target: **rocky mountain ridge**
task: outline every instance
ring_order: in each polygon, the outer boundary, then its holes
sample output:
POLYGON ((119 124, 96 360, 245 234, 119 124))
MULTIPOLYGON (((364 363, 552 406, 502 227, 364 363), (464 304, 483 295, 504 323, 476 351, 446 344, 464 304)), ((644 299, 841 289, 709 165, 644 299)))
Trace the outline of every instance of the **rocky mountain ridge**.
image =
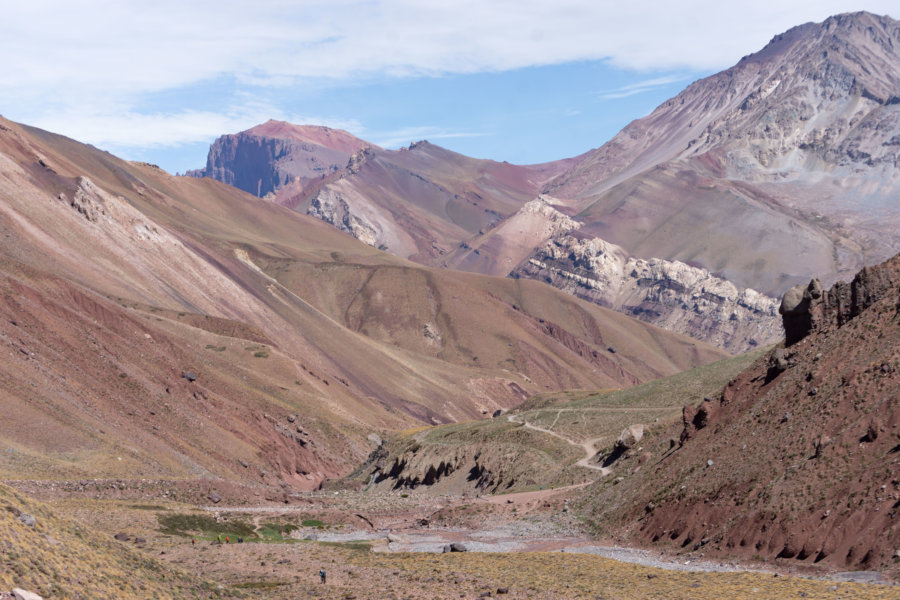
POLYGON ((549 183, 543 191, 574 203, 584 224, 582 230, 624 247, 629 253, 694 263, 726 275, 732 282, 778 296, 790 286, 819 275, 828 284, 892 255, 897 248, 898 214, 897 210, 900 119, 900 53, 900 24, 893 19, 864 13, 838 15, 818 24, 805 24, 775 37, 763 50, 743 58, 736 66, 694 83, 646 117, 629 124, 607 144, 587 154, 573 169, 549 183))
MULTIPOLYGON (((321 218, 375 247, 423 264, 503 276, 511 272, 548 279, 527 261, 548 242, 560 216, 575 222, 583 238, 598 238, 622 248, 631 257, 679 262, 715 273, 739 289, 750 288, 772 297, 816 275, 828 285, 892 254, 900 242, 900 212, 897 208, 900 138, 900 24, 888 17, 856 12, 802 25, 774 37, 764 49, 745 57, 732 68, 693 83, 645 117, 633 122, 602 147, 569 160, 526 167, 469 159, 422 141, 398 152, 364 147, 334 160, 320 147, 327 169, 312 180, 293 179, 284 172, 273 179, 265 170, 250 183, 273 180, 276 202, 321 218), (530 212, 529 203, 542 195, 555 210, 530 212)), ((717 317, 704 324, 697 312, 692 325, 678 329, 692 331, 727 348, 741 348, 771 328, 772 314, 760 315, 759 333, 731 340, 717 317)), ((263 132, 275 139, 291 140, 290 126, 284 124, 263 132)), ((269 162, 290 165, 290 149, 272 141, 288 154, 269 162)), ((549 280, 571 288, 571 280, 551 276, 549 280)), ((327 152, 349 152, 347 146, 335 146, 327 152)), ((298 150, 297 161, 310 156, 298 150)))
POLYGON ((528 260, 513 271, 512 276, 544 280, 561 290, 665 328, 708 341, 733 353, 737 353, 773 343, 782 338, 782 325, 776 313, 777 301, 752 289, 740 289, 730 282, 712 274, 706 269, 690 266, 681 262, 654 258, 648 260, 631 257, 620 247, 598 238, 580 239, 576 234, 566 234, 552 239, 536 250, 528 260))

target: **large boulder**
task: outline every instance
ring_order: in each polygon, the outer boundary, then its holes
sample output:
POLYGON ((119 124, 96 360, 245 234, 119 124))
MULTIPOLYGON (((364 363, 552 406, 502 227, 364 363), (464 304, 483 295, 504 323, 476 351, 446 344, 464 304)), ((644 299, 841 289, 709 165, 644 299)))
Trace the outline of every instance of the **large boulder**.
POLYGON ((32 514, 21 513, 18 517, 19 521, 28 527, 35 527, 36 523, 36 519, 32 514))
POLYGON ((821 303, 822 293, 822 285, 818 279, 812 279, 808 285, 797 285, 789 289, 783 296, 779 311, 782 316, 783 325, 785 330, 786 345, 790 345, 806 337, 815 326, 814 314, 821 303))
POLYGON ((620 453, 633 448, 642 440, 644 433, 644 424, 634 424, 622 431, 615 443, 614 452, 618 452, 620 453))

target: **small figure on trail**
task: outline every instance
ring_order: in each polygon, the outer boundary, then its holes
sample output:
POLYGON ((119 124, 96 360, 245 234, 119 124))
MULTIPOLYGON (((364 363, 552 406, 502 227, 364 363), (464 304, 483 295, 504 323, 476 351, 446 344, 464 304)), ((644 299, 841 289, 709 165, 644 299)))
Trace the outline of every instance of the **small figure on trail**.
POLYGON ((222 544, 222 536, 223 535, 219 534, 217 536, 217 542, 218 544, 222 544))
POLYGON ((196 540, 197 542, 196 538, 193 538, 192 541, 192 546, 195 546, 196 544, 196 540))
POLYGON ((225 540, 226 544, 230 544, 230 537, 228 536, 226 536, 225 540))
POLYGON ((238 543, 243 543, 243 537, 239 536, 237 539, 238 543))
POLYGON ((325 584, 326 582, 326 572, 324 568, 320 568, 319 575, 321 580, 321 584, 325 584))

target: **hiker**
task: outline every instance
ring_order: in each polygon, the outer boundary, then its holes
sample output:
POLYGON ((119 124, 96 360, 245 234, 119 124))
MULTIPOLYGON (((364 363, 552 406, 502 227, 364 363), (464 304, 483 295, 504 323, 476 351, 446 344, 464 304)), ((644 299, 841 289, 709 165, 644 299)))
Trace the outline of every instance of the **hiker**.
POLYGON ((228 536, 226 536, 225 540, 226 544, 230 544, 230 537, 228 536))
POLYGON ((218 534, 217 538, 217 542, 218 544, 222 544, 222 535, 220 534, 218 534))
POLYGON ((196 538, 193 538, 192 541, 192 546, 196 546, 196 538))
POLYGON ((326 582, 326 572, 324 568, 320 568, 319 575, 321 580, 321 584, 325 584, 326 582))

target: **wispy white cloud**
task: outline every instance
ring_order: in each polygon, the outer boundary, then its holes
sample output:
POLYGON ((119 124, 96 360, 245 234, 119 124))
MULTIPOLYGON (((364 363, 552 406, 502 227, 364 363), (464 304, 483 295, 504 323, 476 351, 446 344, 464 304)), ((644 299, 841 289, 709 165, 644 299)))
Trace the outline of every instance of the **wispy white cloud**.
MULTIPOLYGON (((146 105, 148 96, 226 78, 239 85, 283 90, 325 80, 341 85, 360 80, 488 72, 601 59, 616 67, 634 70, 714 69, 729 66, 743 55, 762 47, 771 36, 798 24, 859 8, 852 0, 761 0, 751 3, 729 3, 718 0, 683 0, 679 2, 598 2, 594 0, 345 0, 214 0, 157 0, 141 3, 112 0, 33 0, 4 3, 0 34, 0 111, 89 141, 123 141, 126 131, 134 139, 157 143, 170 134, 177 140, 195 139, 212 130, 231 129, 249 122, 240 114, 212 115, 206 107, 168 110, 146 105)), ((896 0, 867 0, 867 11, 897 13, 896 0)), ((607 96, 641 93, 646 87, 606 91, 607 96)))
MULTIPOLYGON (((685 0, 675 3, 610 3, 591 0, 455 0, 311 0, 201 1, 159 0, 141 4, 108 0, 33 0, 5 5, 0 31, 0 55, 3 59, 0 88, 30 90, 55 85, 61 94, 128 93, 166 89, 226 74, 259 84, 285 85, 299 78, 350 78, 367 74, 400 76, 482 72, 603 58, 626 69, 703 68, 727 67, 751 49, 760 48, 772 35, 796 24, 857 8, 850 0, 821 0, 814 4, 805 1, 765 0, 744 5, 710 0, 685 0)), ((897 12, 895 0, 870 0, 868 10, 897 12)))
POLYGON ((602 99, 619 99, 647 92, 663 86, 667 86, 684 81, 684 77, 676 75, 666 76, 648 79, 632 84, 620 87, 615 89, 603 91, 598 93, 598 97, 602 99))
POLYGON ((385 148, 395 148, 407 145, 413 142, 426 139, 431 141, 445 139, 474 138, 490 135, 486 132, 471 132, 449 131, 436 126, 417 126, 401 128, 390 132, 376 133, 371 134, 374 139, 373 143, 385 148))
POLYGON ((38 119, 32 124, 41 128, 61 133, 84 142, 111 149, 134 147, 152 148, 171 147, 198 142, 206 142, 222 134, 242 131, 272 118, 297 123, 314 124, 347 130, 360 136, 365 130, 358 121, 325 118, 311 115, 286 114, 276 107, 261 105, 241 106, 222 112, 186 110, 172 113, 138 113, 125 108, 99 112, 86 112, 74 111, 47 115, 38 119))

